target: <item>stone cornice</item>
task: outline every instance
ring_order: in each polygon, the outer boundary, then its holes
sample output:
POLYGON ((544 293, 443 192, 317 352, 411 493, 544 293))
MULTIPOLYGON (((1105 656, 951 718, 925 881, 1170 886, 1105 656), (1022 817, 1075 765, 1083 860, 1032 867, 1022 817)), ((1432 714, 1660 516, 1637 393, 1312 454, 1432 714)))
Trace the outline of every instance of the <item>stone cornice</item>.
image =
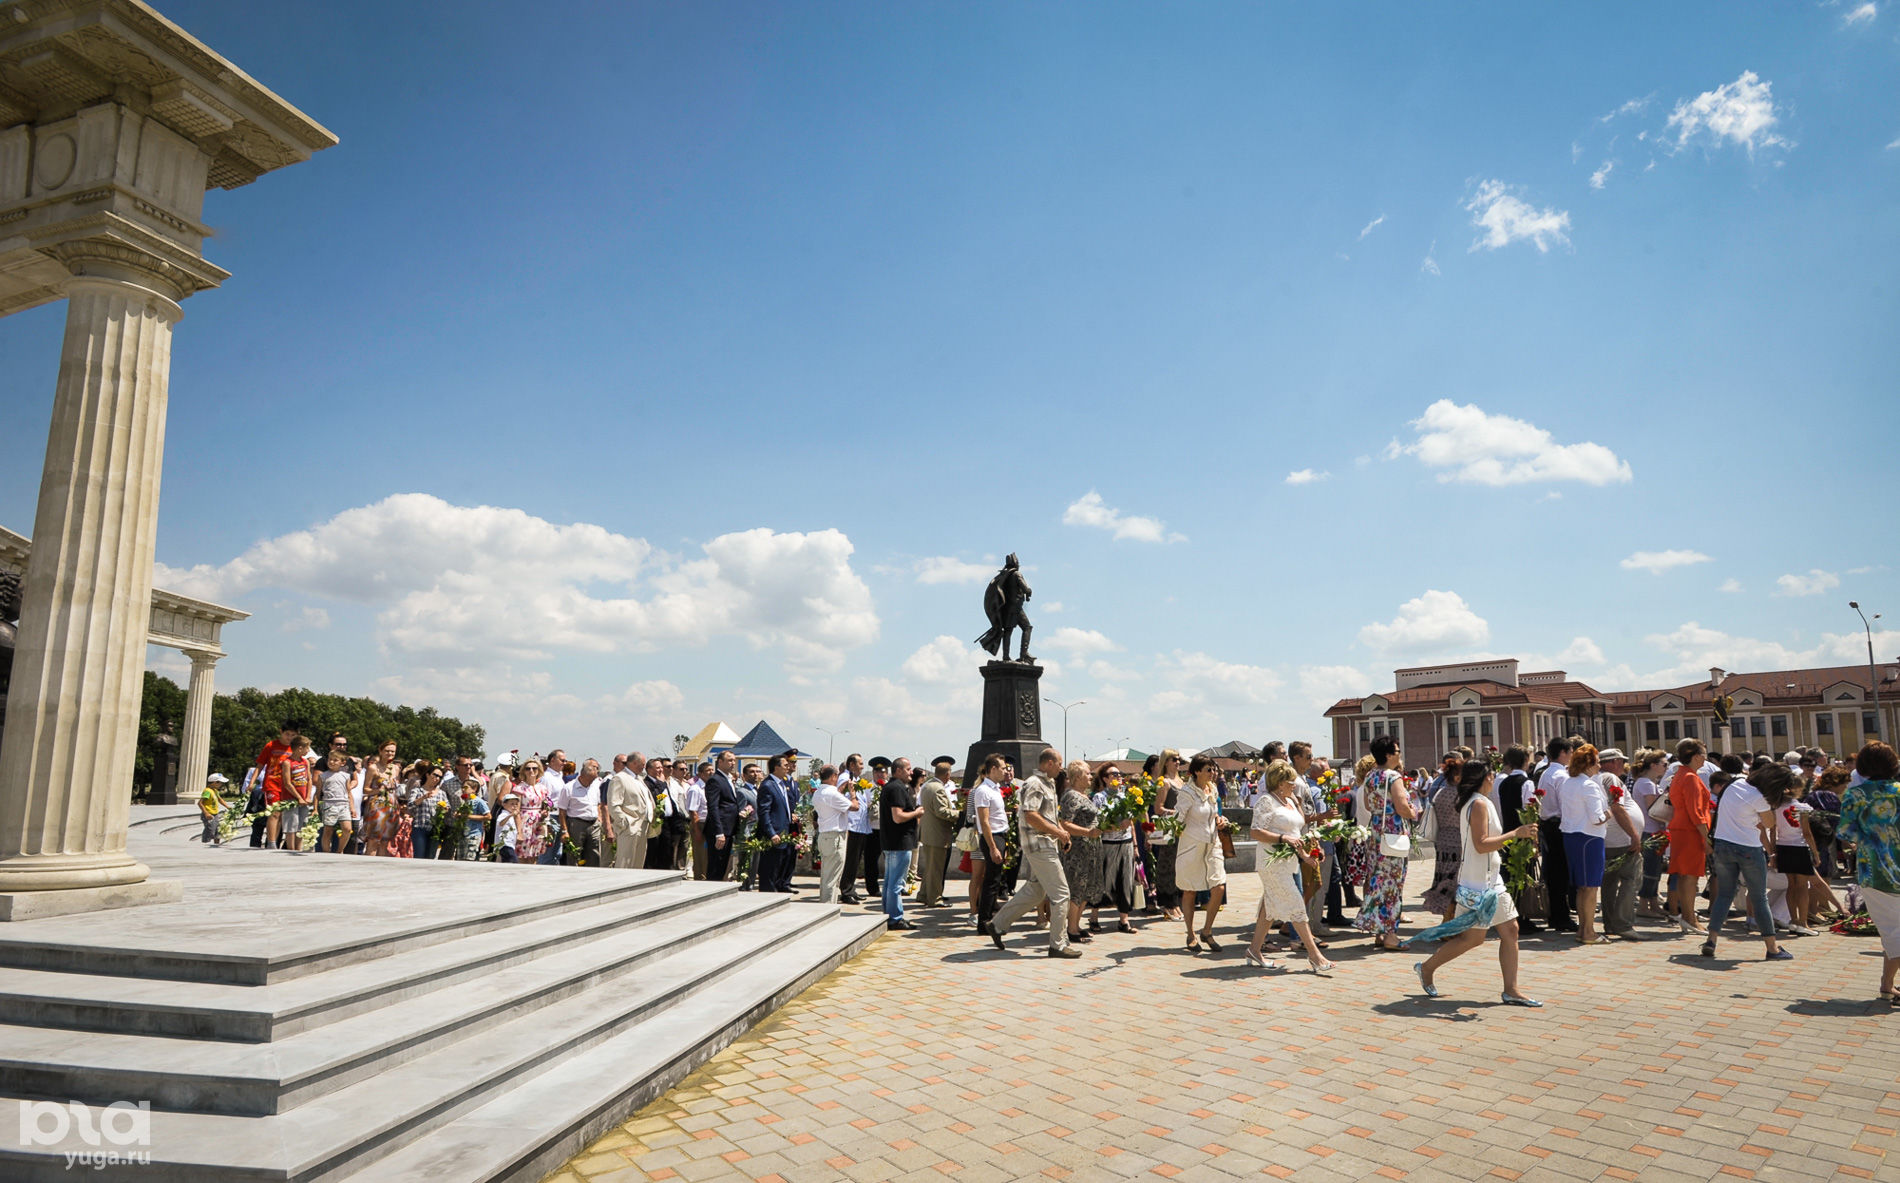
POLYGON ((0 129, 64 116, 85 106, 108 100, 121 102, 199 144, 213 160, 208 184, 232 188, 337 143, 333 134, 139 0, 0 0, 0 129))
POLYGON ((229 273, 172 242, 114 213, 104 212, 60 224, 56 237, 34 243, 42 253, 59 261, 74 275, 97 274, 111 275, 128 270, 150 277, 161 288, 170 288, 173 299, 182 299, 198 291, 216 287, 229 277, 229 273))

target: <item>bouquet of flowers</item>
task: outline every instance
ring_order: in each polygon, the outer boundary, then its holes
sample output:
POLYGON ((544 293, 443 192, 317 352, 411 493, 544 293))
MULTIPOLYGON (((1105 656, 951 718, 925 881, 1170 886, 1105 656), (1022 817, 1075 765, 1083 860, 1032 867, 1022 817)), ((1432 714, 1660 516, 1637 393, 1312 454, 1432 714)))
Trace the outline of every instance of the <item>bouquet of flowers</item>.
POLYGON ((1358 843, 1370 839, 1373 835, 1370 829, 1344 818, 1334 818, 1312 827, 1308 834, 1316 840, 1325 843, 1358 843))
POLYGON ((1537 855, 1537 841, 1533 838, 1523 838, 1510 841, 1503 849, 1501 872, 1507 890, 1515 897, 1521 898, 1534 883, 1534 871, 1537 855))
POLYGON ((1343 812, 1344 806, 1350 799, 1350 789, 1345 786, 1336 770, 1329 769, 1319 777, 1317 784, 1322 793, 1326 807, 1336 813, 1343 812))
POLYGON ((1161 814, 1142 826, 1145 832, 1160 835, 1165 841, 1177 841, 1184 830, 1185 822, 1174 814, 1161 814))
POLYGON ((1149 798, 1141 786, 1137 784, 1126 788, 1110 798, 1106 806, 1098 816, 1098 825, 1102 832, 1107 833, 1115 830, 1127 823, 1138 821, 1146 817, 1149 798))
POLYGON ((1297 857, 1316 862, 1323 858, 1323 849, 1320 841, 1314 834, 1308 834, 1290 843, 1274 843, 1260 847, 1261 857, 1271 861, 1283 861, 1297 857))

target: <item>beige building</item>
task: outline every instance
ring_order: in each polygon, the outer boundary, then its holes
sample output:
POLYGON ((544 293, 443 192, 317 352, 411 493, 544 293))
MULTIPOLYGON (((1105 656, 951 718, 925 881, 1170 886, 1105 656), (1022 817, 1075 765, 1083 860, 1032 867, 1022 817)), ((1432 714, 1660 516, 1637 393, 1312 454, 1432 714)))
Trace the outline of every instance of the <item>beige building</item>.
POLYGON ((1874 735, 1893 737, 1900 722, 1900 665, 1847 666, 1750 673, 1711 670, 1710 677, 1688 685, 1604 694, 1560 671, 1519 673, 1517 659, 1491 659, 1395 670, 1393 690, 1340 701, 1328 710, 1335 758, 1358 759, 1377 735, 1397 736, 1408 767, 1435 763, 1453 746, 1481 749, 1520 741, 1536 748, 1555 735, 1580 734, 1595 744, 1629 749, 1672 745, 1682 738, 1700 738, 1714 751, 1772 751, 1779 754, 1795 746, 1815 746, 1834 754, 1849 754, 1874 735), (1726 724, 1716 723, 1716 698, 1727 697, 1731 716, 1726 724), (1879 723, 1876 728, 1873 679, 1879 676, 1879 723))

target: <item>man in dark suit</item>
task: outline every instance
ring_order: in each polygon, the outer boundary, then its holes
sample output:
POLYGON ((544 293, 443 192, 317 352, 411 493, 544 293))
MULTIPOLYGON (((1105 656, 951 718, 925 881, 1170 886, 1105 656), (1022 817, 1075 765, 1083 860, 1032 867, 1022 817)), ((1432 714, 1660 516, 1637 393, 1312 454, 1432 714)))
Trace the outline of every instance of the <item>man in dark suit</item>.
POLYGON ((760 854, 760 890, 766 892, 790 892, 792 872, 795 864, 796 850, 790 835, 792 811, 786 756, 776 756, 768 764, 769 774, 758 787, 758 834, 765 841, 784 835, 783 844, 768 847, 760 854))
POLYGON ((715 763, 715 770, 705 783, 706 813, 704 833, 707 844, 707 880, 717 882, 727 879, 738 834, 742 801, 736 782, 737 759, 731 752, 720 753, 715 763))

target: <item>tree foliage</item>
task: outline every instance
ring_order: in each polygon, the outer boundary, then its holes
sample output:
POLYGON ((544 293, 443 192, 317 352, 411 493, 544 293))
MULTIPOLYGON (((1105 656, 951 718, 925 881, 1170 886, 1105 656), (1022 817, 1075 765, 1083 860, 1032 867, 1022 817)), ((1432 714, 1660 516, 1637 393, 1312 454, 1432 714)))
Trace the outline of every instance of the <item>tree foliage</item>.
MULTIPOLYGON (((331 731, 341 731, 349 738, 352 755, 368 756, 385 740, 395 739, 402 759, 446 759, 458 754, 481 757, 486 739, 483 727, 440 714, 432 707, 389 706, 366 697, 350 698, 296 687, 268 693, 251 687, 213 697, 209 769, 239 782, 265 744, 275 738, 285 721, 293 722, 320 750, 331 731)), ((182 743, 186 692, 171 680, 146 671, 134 781, 137 793, 149 786, 153 768, 152 742, 167 719, 182 743)), ((200 786, 180 786, 192 793, 200 786)))

